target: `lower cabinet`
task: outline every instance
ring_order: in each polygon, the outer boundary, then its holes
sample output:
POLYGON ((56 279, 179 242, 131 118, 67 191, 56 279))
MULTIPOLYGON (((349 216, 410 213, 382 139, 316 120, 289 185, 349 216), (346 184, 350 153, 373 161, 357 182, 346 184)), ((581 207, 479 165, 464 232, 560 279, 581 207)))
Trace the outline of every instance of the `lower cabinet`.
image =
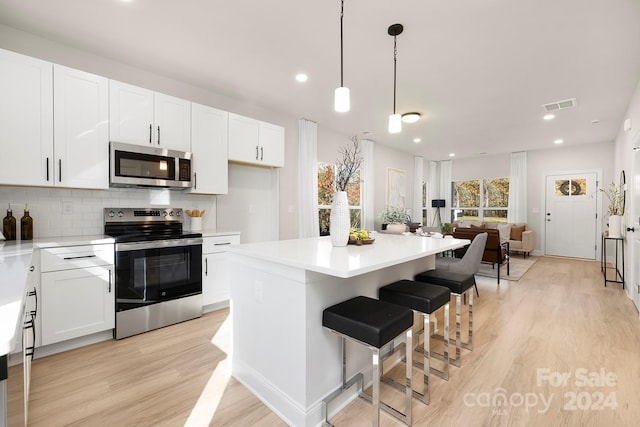
POLYGON ((229 300, 229 278, 228 265, 226 257, 226 246, 240 243, 240 235, 228 235, 224 236, 203 237, 203 259, 202 266, 203 270, 202 274, 203 284, 203 306, 208 306, 214 304, 223 302, 229 300))
POLYGON ((39 307, 41 342, 43 346, 111 329, 115 327, 115 315, 114 258, 113 244, 90 245, 49 248, 41 250, 40 264, 41 274, 39 307))
POLYGON ((115 322, 115 304, 112 266, 102 266, 83 269, 77 269, 43 273, 41 285, 42 301, 42 346, 114 328, 115 322))

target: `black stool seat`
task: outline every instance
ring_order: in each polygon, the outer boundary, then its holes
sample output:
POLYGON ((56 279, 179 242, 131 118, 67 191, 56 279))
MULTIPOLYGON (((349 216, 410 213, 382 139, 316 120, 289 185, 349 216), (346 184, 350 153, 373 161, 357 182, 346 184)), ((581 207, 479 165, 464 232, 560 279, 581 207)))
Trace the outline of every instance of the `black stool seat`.
POLYGON ((408 280, 401 280, 379 288, 379 299, 404 306, 423 313, 432 314, 440 308, 450 301, 450 289, 447 287, 408 280))
POLYGON ((473 274, 460 273, 452 272, 445 270, 434 269, 420 273, 415 276, 415 280, 418 281, 443 286, 449 288, 452 293, 462 294, 475 285, 475 278, 473 274))
POLYGON ((323 311, 323 326, 375 347, 380 348, 413 326, 413 311, 409 308, 363 296, 359 296, 329 307, 323 311))

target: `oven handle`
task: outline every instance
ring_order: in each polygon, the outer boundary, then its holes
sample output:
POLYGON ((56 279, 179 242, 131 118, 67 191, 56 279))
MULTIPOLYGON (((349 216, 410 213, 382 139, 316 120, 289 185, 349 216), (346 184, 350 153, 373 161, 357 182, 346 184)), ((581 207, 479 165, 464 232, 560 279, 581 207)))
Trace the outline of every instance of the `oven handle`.
POLYGON ((116 243, 115 248, 115 252, 121 252, 138 250, 177 247, 181 247, 199 245, 203 244, 203 239, 200 237, 198 238, 172 239, 138 242, 116 243))

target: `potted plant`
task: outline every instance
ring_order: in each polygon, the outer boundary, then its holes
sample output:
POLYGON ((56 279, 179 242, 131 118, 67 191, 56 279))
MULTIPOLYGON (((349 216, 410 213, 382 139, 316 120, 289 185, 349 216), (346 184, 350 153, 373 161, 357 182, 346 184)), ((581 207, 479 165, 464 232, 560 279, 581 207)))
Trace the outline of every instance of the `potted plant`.
POLYGON ((443 235, 447 235, 452 233, 452 228, 450 223, 444 223, 440 226, 443 235))
POLYGON ((624 195, 622 185, 617 185, 613 181, 607 189, 603 188, 601 190, 609 200, 608 210, 609 220, 609 237, 617 238, 621 237, 622 223, 622 216, 624 212, 624 195))
POLYGON ((351 227, 349 206, 348 202, 347 191, 350 184, 357 175, 363 161, 357 136, 352 136, 350 145, 340 147, 339 151, 340 157, 336 160, 335 167, 335 191, 331 207, 329 232, 333 246, 346 246, 349 238, 349 231, 351 227))
POLYGON ((382 226, 383 230, 385 230, 402 233, 406 230, 406 224, 410 217, 407 209, 402 207, 390 206, 386 206, 380 216, 382 222, 382 226))

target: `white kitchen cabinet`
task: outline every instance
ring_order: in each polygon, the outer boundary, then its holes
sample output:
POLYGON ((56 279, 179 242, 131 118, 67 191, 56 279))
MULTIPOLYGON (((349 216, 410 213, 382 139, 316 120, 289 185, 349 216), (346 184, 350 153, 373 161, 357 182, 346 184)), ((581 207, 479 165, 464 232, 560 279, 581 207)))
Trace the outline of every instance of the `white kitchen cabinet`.
POLYGON ((208 106, 192 103, 191 140, 193 186, 188 192, 195 194, 228 194, 228 154, 227 150, 228 126, 228 113, 208 106))
POLYGON ((228 140, 229 160, 238 162, 263 166, 276 167, 284 167, 284 128, 279 126, 231 113, 229 113, 229 135, 228 140))
POLYGON ((110 101, 109 125, 110 131, 110 140, 120 142, 186 151, 190 151, 191 135, 191 103, 185 100, 121 82, 111 80, 109 85, 110 101))
MULTIPOLYGON (((47 185, 47 162, 53 162, 53 64, 48 62, 0 49, 0 150, 3 160, 0 169, 0 184, 11 185, 47 185)), ((53 171, 49 170, 49 177, 53 171)))
POLYGON ((54 160, 49 170, 52 174, 49 182, 58 187, 109 189, 109 165, 108 150, 109 146, 108 111, 109 102, 108 95, 108 79, 103 77, 54 64, 54 160))
POLYGON ((41 345, 47 345, 111 329, 115 327, 115 289, 113 281, 113 244, 61 247, 41 250, 41 336, 41 345))
POLYGON ((240 235, 224 235, 224 236, 203 237, 203 259, 202 266, 203 270, 202 274, 203 284, 203 306, 207 306, 229 300, 229 273, 225 247, 231 244, 240 244, 240 235))

